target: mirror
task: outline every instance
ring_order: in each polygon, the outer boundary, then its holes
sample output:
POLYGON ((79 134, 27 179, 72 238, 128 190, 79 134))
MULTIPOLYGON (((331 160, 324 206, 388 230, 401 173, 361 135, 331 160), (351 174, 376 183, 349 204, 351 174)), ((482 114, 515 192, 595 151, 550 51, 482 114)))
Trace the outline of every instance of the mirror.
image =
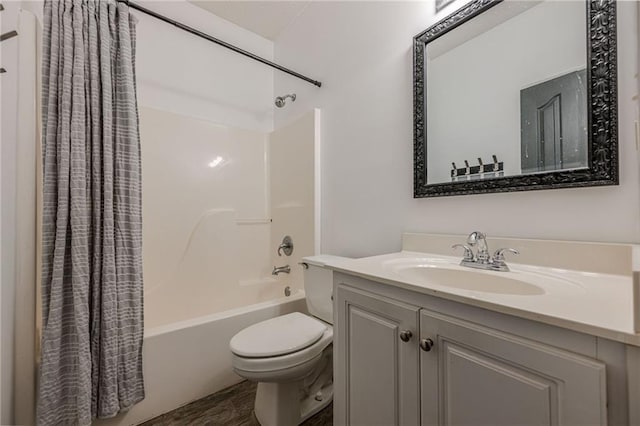
POLYGON ((475 0, 414 38, 414 197, 422 197, 582 186, 618 184, 616 91, 615 22, 615 1, 501 1, 475 0))

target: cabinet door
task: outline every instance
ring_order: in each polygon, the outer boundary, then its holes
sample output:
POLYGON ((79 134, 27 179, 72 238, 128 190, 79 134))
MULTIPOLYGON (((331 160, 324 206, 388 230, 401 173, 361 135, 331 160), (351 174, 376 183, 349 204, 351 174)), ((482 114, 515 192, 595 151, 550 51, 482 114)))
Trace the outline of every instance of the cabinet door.
POLYGON ((606 394, 605 365, 598 361, 532 341, 426 310, 422 310, 420 319, 421 339, 432 339, 434 346, 428 351, 421 350, 421 424, 456 425, 597 425, 606 424, 606 394))
POLYGON ((334 405, 335 423, 339 425, 366 426, 381 425, 388 426, 395 425, 410 426, 419 424, 419 393, 418 314, 419 308, 339 284, 336 290, 336 322, 334 330, 334 390, 335 394, 334 405))

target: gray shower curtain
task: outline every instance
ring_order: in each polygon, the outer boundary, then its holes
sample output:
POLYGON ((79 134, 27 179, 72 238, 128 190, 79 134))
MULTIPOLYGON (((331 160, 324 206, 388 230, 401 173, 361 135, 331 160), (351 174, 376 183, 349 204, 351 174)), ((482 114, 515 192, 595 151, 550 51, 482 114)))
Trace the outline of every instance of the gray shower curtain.
POLYGON ((135 79, 135 19, 129 14, 128 5, 111 0, 45 0, 42 77, 43 101, 43 175, 42 293, 43 327, 38 394, 37 421, 39 425, 89 425, 94 418, 111 417, 144 399, 142 367, 143 317, 141 198, 141 163, 135 79))

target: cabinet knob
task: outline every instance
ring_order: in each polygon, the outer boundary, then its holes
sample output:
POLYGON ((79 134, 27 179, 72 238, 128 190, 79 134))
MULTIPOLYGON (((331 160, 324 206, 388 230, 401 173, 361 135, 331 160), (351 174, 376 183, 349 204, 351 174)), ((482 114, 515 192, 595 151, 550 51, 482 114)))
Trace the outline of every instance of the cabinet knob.
POLYGON ((404 330, 400 332, 400 339, 404 342, 408 342, 412 337, 412 332, 409 330, 404 330))
POLYGON ((419 343, 421 349, 427 352, 431 351, 432 347, 433 349, 434 344, 433 340, 429 338, 425 338, 427 339, 421 339, 419 343))

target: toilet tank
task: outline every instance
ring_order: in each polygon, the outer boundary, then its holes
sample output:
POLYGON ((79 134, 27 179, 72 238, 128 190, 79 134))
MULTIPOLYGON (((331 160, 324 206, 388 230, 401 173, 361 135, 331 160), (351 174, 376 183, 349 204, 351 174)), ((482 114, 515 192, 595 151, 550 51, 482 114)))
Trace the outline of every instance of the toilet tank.
POLYGON ((304 284, 307 306, 310 314, 328 323, 333 324, 333 303, 332 299, 333 285, 333 270, 323 267, 323 259, 327 256, 314 256, 305 258, 304 261, 308 266, 304 271, 304 284))

